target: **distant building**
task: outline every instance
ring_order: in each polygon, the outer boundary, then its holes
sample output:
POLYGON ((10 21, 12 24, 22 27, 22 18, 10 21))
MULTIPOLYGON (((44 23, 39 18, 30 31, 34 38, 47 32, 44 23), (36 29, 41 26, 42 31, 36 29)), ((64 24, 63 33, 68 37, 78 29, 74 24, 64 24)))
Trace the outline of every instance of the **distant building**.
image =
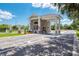
POLYGON ((57 14, 49 14, 41 16, 39 16, 34 14, 31 16, 30 16, 29 20, 30 18, 29 30, 33 32, 34 33, 50 33, 51 31, 51 23, 49 22, 53 21, 55 24, 55 32, 56 34, 60 34, 60 22, 61 16, 57 14))

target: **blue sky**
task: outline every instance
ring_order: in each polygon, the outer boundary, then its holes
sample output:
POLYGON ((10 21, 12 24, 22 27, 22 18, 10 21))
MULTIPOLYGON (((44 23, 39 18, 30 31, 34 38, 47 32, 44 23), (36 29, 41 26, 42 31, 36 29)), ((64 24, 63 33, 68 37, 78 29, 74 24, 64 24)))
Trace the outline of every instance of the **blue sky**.
MULTIPOLYGON (((39 4, 25 3, 18 3, 14 4, 16 3, 12 3, 6 4, 8 3, 3 3, 1 4, 0 2, 0 24, 5 24, 18 25, 25 25, 29 24, 29 16, 30 16, 34 13, 38 15, 51 14, 60 14, 55 7, 51 7, 48 3, 48 5, 44 4, 43 6, 39 4)), ((72 21, 68 19, 69 18, 65 15, 63 15, 63 19, 61 21, 62 24, 68 24, 72 23, 72 21)))

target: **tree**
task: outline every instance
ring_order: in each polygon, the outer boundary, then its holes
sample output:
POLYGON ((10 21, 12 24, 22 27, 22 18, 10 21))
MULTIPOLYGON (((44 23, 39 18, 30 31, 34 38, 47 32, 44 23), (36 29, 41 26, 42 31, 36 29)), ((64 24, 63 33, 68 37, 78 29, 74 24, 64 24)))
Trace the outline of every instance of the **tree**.
POLYGON ((24 33, 25 35, 28 30, 29 32, 29 26, 23 26, 24 30, 24 33))
POLYGON ((79 22, 79 3, 55 3, 51 5, 58 6, 58 10, 62 13, 60 14, 67 14, 68 17, 73 20, 73 24, 72 25, 75 29, 76 25, 78 29, 79 27, 79 23, 76 22, 79 22))
POLYGON ((51 30, 54 30, 55 29, 55 25, 51 25, 51 30))
POLYGON ((14 30, 18 30, 18 29, 17 25, 13 25, 12 28, 14 30))
POLYGON ((77 3, 55 3, 54 6, 58 6, 58 10, 63 14, 67 13, 65 14, 67 14, 69 18, 74 19, 79 19, 79 4, 77 3))
POLYGON ((1 24, 0 27, 0 32, 6 32, 7 28, 8 30, 10 26, 6 24, 1 24))

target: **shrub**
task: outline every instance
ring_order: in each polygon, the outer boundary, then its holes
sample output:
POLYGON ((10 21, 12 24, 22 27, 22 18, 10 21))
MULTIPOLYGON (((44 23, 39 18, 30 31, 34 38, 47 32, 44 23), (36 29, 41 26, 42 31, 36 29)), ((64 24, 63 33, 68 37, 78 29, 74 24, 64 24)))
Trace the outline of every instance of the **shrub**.
POLYGON ((79 31, 77 29, 76 34, 79 40, 79 31))
POLYGON ((79 28, 77 28, 77 31, 79 31, 79 28))

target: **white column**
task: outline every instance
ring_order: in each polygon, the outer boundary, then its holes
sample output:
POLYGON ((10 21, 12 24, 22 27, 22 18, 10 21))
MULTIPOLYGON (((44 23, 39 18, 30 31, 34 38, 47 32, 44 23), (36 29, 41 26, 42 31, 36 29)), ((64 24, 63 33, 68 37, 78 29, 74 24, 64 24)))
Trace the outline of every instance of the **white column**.
POLYGON ((60 34, 60 20, 59 19, 55 21, 55 34, 60 34))
POLYGON ((49 30, 51 33, 51 21, 49 19, 49 30))
POLYGON ((55 18, 55 34, 57 34, 57 20, 55 18))
POLYGON ((58 34, 60 34, 60 19, 57 21, 59 21, 58 24, 58 34))
POLYGON ((31 31, 31 18, 29 21, 29 31, 31 31))
POLYGON ((39 16, 38 18, 38 33, 40 33, 41 29, 41 21, 39 16))

